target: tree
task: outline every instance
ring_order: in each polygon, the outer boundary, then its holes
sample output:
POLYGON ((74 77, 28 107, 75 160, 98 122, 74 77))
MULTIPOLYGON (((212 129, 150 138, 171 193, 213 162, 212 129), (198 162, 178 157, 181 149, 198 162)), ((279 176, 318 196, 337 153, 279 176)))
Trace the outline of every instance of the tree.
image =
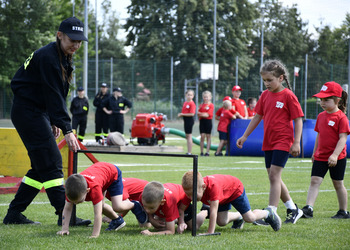
MULTIPOLYGON (((173 57, 175 61, 180 62, 175 69, 182 78, 193 78, 199 76, 200 63, 212 63, 213 49, 213 21, 214 11, 213 1, 206 0, 198 1, 194 0, 164 1, 150 0, 152 1, 132 0, 128 10, 130 16, 127 21, 125 28, 128 32, 126 44, 134 46, 132 58, 147 58, 157 60, 173 57)), ((217 10, 217 59, 220 64, 220 79, 224 79, 228 81, 233 81, 234 77, 232 73, 235 69, 232 65, 237 55, 241 57, 240 65, 243 69, 248 68, 255 63, 247 55, 247 45, 252 35, 251 30, 253 26, 253 21, 257 16, 257 12, 248 0, 226 0, 222 1, 218 1, 217 10)), ((240 75, 245 76, 247 71, 240 71, 240 75)))
POLYGON ((3 86, 9 85, 11 79, 19 67, 32 52, 51 41, 55 39, 55 31, 57 31, 60 21, 66 13, 71 4, 69 0, 62 1, 28 0, 8 0, 6 1, 1 1, 0 16, 0 57, 4 59, 0 63, 0 86, 5 87, 3 86))

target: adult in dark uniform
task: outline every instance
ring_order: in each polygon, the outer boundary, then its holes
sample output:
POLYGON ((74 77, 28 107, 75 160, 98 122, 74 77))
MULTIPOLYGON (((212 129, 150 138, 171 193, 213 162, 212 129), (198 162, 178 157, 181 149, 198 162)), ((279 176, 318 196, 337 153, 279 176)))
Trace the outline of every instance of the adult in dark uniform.
POLYGON ((107 101, 110 96, 108 92, 108 88, 106 83, 102 83, 101 86, 100 90, 97 94, 94 99, 93 104, 96 108, 95 119, 95 139, 97 143, 102 137, 102 136, 106 137, 108 136, 109 122, 109 116, 103 111, 104 103, 105 102, 107 101))
MULTIPOLYGON (((59 216, 58 225, 62 224, 62 213, 65 203, 64 176, 62 170, 62 158, 55 140, 62 130, 69 149, 76 152, 79 148, 79 144, 72 131, 71 121, 67 111, 66 100, 69 88, 69 83, 72 78, 72 56, 81 46, 82 40, 87 41, 83 33, 83 23, 74 16, 63 21, 60 25, 56 37, 56 42, 52 42, 32 53, 16 73, 11 82, 11 86, 14 96, 11 114, 12 121, 28 152, 31 163, 31 169, 26 173, 16 194, 10 205, 7 213, 3 220, 3 224, 41 224, 28 219, 22 214, 40 191, 44 187, 55 212, 59 216)), ((89 225, 90 220, 77 219, 77 225, 89 225)))
POLYGON ((113 94, 108 100, 105 104, 104 108, 103 109, 109 116, 110 128, 110 132, 114 132, 116 131, 121 133, 122 135, 124 132, 124 114, 126 114, 132 107, 132 102, 130 101, 122 95, 122 89, 118 87, 113 89, 113 94))
POLYGON ((73 99, 71 103, 70 110, 72 114, 72 129, 76 130, 78 136, 78 140, 82 142, 84 138, 87 125, 87 118, 89 107, 89 103, 87 97, 85 96, 85 92, 83 87, 78 87, 77 92, 78 90, 78 96, 77 96, 73 99), (79 134, 77 130, 79 125, 79 134))

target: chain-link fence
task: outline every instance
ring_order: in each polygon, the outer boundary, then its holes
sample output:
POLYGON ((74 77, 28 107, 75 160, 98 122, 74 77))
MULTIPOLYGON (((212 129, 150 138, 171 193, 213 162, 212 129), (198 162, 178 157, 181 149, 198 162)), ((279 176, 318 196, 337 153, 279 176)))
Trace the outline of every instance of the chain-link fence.
MULTIPOLYGON (((170 58, 165 60, 157 61, 118 59, 99 60, 98 71, 98 83, 96 83, 95 69, 96 65, 95 60, 89 60, 88 69, 88 89, 86 93, 91 101, 99 88, 100 83, 105 82, 112 88, 117 86, 123 88, 123 95, 133 102, 132 112, 128 113, 129 116, 134 117, 139 113, 146 113, 155 112, 167 114, 168 119, 176 119, 178 114, 181 110, 184 99, 184 88, 186 79, 188 88, 197 88, 197 99, 199 103, 202 101, 201 93, 206 90, 213 91, 213 80, 199 80, 200 66, 198 69, 189 63, 181 62, 181 64, 175 63, 170 58), (187 70, 187 77, 184 73, 186 68, 192 68, 192 74, 187 70)), ((348 65, 332 65, 313 57, 309 57, 307 67, 307 77, 305 77, 306 71, 305 69, 306 65, 287 65, 290 75, 290 82, 308 119, 316 119, 318 113, 322 111, 313 95, 319 91, 323 83, 330 81, 335 81, 347 87, 348 81, 348 65), (294 76, 294 66, 300 69, 299 76, 294 76)), ((259 71, 260 65, 257 64, 250 70, 247 78, 238 80, 238 84, 243 88, 241 99, 247 100, 250 97, 259 97, 261 86, 259 71)), ((220 79, 216 81, 215 108, 219 107, 224 96, 232 96, 231 90, 236 81, 235 79, 228 81, 220 79)), ((0 89, 0 118, 5 119, 9 118, 12 101, 12 93, 9 86, 4 89, 0 89)), ((82 73, 81 62, 76 63, 76 86, 82 86, 82 73)), ((231 73, 235 76, 235 71, 231 73)), ((72 91, 72 96, 76 93, 72 91)), ((70 98, 66 101, 69 102, 70 98)))

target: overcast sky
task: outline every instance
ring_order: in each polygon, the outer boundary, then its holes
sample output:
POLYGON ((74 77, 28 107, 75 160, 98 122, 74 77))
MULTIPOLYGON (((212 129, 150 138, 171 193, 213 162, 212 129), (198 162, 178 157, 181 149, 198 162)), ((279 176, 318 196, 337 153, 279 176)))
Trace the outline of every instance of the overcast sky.
MULTIPOLYGON (((297 4, 302 20, 308 22, 309 33, 316 34, 314 27, 320 27, 323 25, 330 25, 332 28, 339 27, 345 19, 346 13, 350 13, 350 0, 288 0, 279 0, 285 6, 291 7, 293 3, 297 4)), ((120 19, 121 24, 124 24, 125 20, 128 16, 126 7, 130 4, 131 0, 112 0, 112 7, 117 13, 120 19)), ((102 0, 97 0, 99 4, 102 0)), ((255 0, 250 0, 251 2, 255 2, 255 0)), ((122 39, 123 34, 120 34, 122 39)))

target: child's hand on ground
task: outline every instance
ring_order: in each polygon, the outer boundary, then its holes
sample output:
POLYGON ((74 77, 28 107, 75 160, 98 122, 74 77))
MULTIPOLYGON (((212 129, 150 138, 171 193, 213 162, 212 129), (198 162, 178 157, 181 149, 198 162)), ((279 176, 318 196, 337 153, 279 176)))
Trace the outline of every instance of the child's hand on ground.
POLYGON ((140 234, 145 235, 150 235, 153 233, 148 230, 144 230, 140 232, 142 233, 140 234))
POLYGON ((180 235, 181 234, 187 229, 187 224, 186 223, 182 223, 178 225, 177 231, 180 235))
POLYGON ((69 235, 69 231, 63 230, 58 232, 57 231, 57 235, 61 235, 61 236, 65 235, 69 235))

